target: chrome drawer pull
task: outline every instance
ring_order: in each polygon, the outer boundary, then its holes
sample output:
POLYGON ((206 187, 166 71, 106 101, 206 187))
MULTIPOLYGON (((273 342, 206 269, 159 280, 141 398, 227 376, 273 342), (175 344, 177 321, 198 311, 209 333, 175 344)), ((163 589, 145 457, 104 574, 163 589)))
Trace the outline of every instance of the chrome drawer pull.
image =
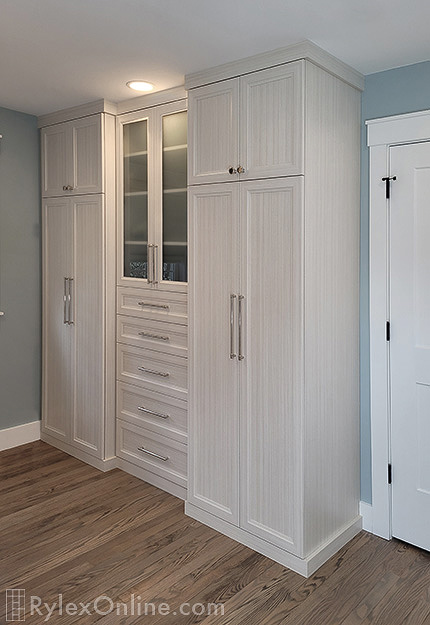
POLYGON ((145 368, 146 367, 138 367, 138 370, 142 372, 163 377, 169 377, 170 375, 170 373, 166 372, 162 372, 145 368))
POLYGON ((168 305, 156 304, 148 302, 140 301, 142 302, 138 302, 139 307, 140 306, 158 308, 168 310, 169 308, 169 306, 168 305))
POLYGON ((167 456, 163 456, 161 455, 146 449, 144 447, 140 447, 139 446, 138 451, 142 452, 166 462, 170 458, 167 456))
POLYGON ((242 351, 242 330, 243 326, 242 307, 242 303, 244 299, 244 295, 239 295, 238 298, 238 360, 241 361, 245 358, 242 351))
POLYGON ((236 299, 236 295, 232 294, 230 296, 230 359, 232 359, 236 358, 236 354, 234 351, 234 303, 236 299))
POLYGON ((169 415, 167 415, 153 411, 142 406, 138 406, 138 408, 137 409, 142 412, 164 419, 168 419, 169 417, 169 415))
POLYGON ((147 332, 142 331, 137 333, 140 334, 138 335, 145 337, 151 338, 159 340, 166 341, 170 340, 170 336, 166 336, 154 334, 147 332))

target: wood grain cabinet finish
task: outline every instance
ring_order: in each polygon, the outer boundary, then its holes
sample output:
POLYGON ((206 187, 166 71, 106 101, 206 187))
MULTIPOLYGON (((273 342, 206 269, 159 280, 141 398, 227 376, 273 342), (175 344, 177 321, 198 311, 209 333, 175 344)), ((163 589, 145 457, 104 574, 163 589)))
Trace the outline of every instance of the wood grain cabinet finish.
POLYGON ((200 87, 190 78, 189 205, 190 256, 189 331, 189 482, 186 513, 307 576, 361 529, 361 518, 358 513, 359 492, 358 343, 358 287, 360 92, 349 83, 305 59, 222 81, 221 72, 234 73, 232 65, 210 70, 218 82, 207 85, 202 73, 200 87), (239 137, 239 162, 246 171, 227 175, 218 146, 228 145, 227 134, 232 143, 239 137), (214 142, 217 127, 221 141, 214 142), (215 143, 212 162, 210 152, 215 143))
MULTIPOLYGON (((41 128, 42 161, 43 334, 42 397, 42 439, 103 470, 113 466, 115 450, 115 347, 113 338, 115 331, 115 122, 113 115, 103 112, 73 119, 78 114, 76 109, 39 118, 41 124, 52 124, 41 128)), ((104 101, 97 104, 97 110, 106 110, 104 101)))
POLYGON ((104 117, 102 113, 75 120, 52 125, 41 129, 42 159, 42 197, 66 196, 80 194, 101 193, 103 189, 103 153, 104 117))
POLYGON ((42 216, 43 240, 43 363, 43 432, 99 458, 104 458, 104 426, 106 383, 106 360, 105 355, 106 327, 104 314, 105 302, 105 272, 104 199, 102 194, 69 198, 49 199, 44 201, 42 216))
POLYGON ((290 64, 251 73, 245 76, 192 89, 189 94, 190 144, 193 148, 189 152, 189 185, 302 174, 304 173, 303 157, 304 145, 303 122, 304 118, 303 103, 303 81, 304 73, 303 60, 290 64))

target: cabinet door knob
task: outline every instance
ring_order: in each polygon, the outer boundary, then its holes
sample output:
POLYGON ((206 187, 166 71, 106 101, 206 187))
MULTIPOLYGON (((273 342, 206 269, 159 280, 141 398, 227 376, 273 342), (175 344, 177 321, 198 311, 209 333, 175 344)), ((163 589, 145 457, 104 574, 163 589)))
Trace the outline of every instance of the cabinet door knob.
POLYGON ((237 169, 236 169, 232 167, 231 166, 228 170, 229 174, 232 175, 237 173, 237 169))
POLYGON ((245 173, 245 168, 243 166, 239 165, 238 165, 237 169, 237 173, 241 174, 245 173))
POLYGON ((71 191, 75 188, 71 185, 64 185, 63 187, 63 191, 71 191))

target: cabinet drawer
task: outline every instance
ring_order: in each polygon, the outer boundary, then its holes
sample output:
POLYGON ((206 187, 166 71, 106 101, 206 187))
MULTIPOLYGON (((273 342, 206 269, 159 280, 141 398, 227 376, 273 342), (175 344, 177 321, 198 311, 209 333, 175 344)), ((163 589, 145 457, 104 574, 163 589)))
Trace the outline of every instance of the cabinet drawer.
POLYGON ((183 443, 187 443, 187 403, 183 400, 176 399, 162 394, 126 384, 117 382, 117 417, 127 422, 177 440, 183 443))
POLYGON ((118 314, 130 315, 147 319, 151 319, 161 321, 168 321, 174 323, 187 325, 187 294, 176 293, 119 287, 117 301, 117 310, 118 314))
POLYGON ((187 326, 146 319, 135 318, 122 315, 118 315, 117 320, 117 340, 122 343, 135 346, 145 347, 149 349, 158 350, 168 353, 175 354, 180 356, 187 357, 187 326))
POLYGON ((117 344, 117 374, 120 381, 136 384, 145 388, 186 400, 187 396, 187 359, 174 355, 141 348, 117 344))
POLYGON ((122 421, 117 419, 117 455, 122 458, 132 463, 175 483, 186 486, 187 466, 187 448, 184 444, 157 434, 150 431, 122 421))

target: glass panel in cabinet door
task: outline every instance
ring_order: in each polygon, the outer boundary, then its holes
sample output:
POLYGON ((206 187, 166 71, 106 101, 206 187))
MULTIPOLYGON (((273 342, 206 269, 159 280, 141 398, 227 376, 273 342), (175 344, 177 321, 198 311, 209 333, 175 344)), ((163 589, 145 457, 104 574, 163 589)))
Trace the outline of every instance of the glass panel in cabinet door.
POLYGON ((187 282, 187 113, 184 111, 163 116, 162 125, 163 158, 162 175, 163 184, 162 231, 163 248, 162 271, 162 280, 171 281, 187 282))
POLYGON ((148 184, 147 119, 123 125, 123 179, 124 195, 123 200, 124 220, 124 277, 147 279, 148 263, 147 253, 148 237, 148 184))

